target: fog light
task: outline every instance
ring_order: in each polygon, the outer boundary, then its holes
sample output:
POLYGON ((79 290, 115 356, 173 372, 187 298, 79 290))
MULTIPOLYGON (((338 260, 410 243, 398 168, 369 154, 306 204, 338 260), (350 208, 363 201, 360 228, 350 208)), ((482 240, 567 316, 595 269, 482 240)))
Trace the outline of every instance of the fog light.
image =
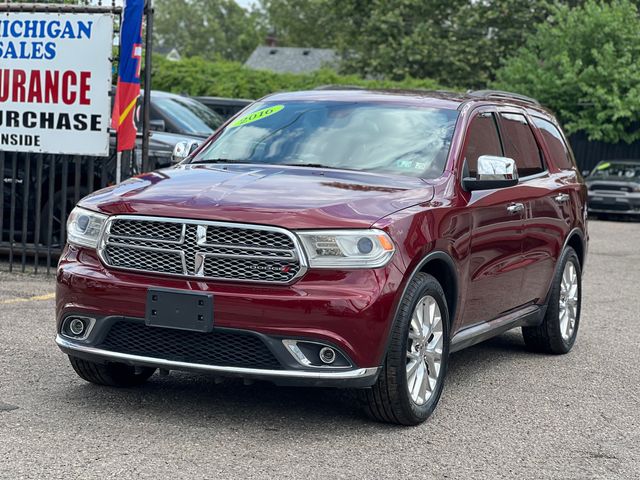
POLYGON ((78 315, 71 315, 66 318, 60 333, 65 336, 77 340, 85 340, 90 334, 96 322, 96 319, 92 317, 86 317, 78 315))
POLYGON ((69 332, 76 336, 81 336, 84 334, 86 326, 84 321, 78 318, 73 318, 69 323, 69 332))
POLYGON ((335 361, 336 357, 336 353, 335 352, 332 348, 328 347, 324 347, 320 350, 319 355, 320 359, 323 363, 327 364, 331 364, 335 361))

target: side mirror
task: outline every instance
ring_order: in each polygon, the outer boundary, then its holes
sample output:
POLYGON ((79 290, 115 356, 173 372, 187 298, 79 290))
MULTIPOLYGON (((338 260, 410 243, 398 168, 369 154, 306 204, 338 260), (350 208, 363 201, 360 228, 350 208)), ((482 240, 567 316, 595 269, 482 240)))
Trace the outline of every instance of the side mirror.
POLYGON ((463 188, 468 191, 494 189, 513 186, 518 184, 518 177, 517 168, 513 159, 505 157, 487 155, 483 155, 478 158, 477 174, 475 178, 468 175, 468 167, 465 159, 464 176, 462 182, 463 188))
POLYGON ((174 147, 172 155, 172 163, 176 163, 180 162, 188 157, 192 153, 200 146, 200 142, 192 140, 188 141, 181 141, 177 143, 174 147))
POLYGON ((166 131, 166 124, 164 120, 162 119, 153 119, 155 120, 150 120, 149 125, 150 130, 155 131, 159 131, 163 132, 166 131))
POLYGON ((583 177, 585 177, 585 178, 589 176, 591 172, 590 170, 584 170, 581 172, 583 177))

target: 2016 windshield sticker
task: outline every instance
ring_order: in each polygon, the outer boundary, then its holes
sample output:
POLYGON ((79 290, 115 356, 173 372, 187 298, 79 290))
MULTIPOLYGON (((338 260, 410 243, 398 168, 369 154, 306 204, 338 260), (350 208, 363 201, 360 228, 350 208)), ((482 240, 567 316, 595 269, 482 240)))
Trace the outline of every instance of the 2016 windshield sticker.
POLYGON ((283 109, 285 105, 277 105, 266 108, 247 114, 236 120, 229 125, 231 127, 235 127, 243 125, 257 121, 277 113, 283 109))
POLYGON ((612 165, 608 162, 606 163, 604 163, 596 167, 596 170, 601 171, 599 170, 604 170, 610 167, 612 165))

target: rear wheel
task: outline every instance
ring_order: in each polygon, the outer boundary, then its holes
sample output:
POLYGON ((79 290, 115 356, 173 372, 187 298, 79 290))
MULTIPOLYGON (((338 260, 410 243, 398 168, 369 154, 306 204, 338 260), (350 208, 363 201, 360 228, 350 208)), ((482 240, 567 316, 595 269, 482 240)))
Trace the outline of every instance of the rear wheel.
POLYGON ((441 286, 435 278, 428 274, 420 273, 411 282, 403 299, 391 333, 391 339, 384 365, 377 382, 372 388, 360 391, 366 413, 375 420, 406 425, 415 425, 427 419, 436 407, 442 391, 447 368, 449 347, 449 316, 445 296, 441 286))
POLYGON ((155 372, 155 368, 145 367, 135 367, 118 363, 110 363, 102 364, 81 359, 73 356, 69 356, 70 362, 76 373, 83 379, 91 383, 108 386, 119 387, 128 387, 137 386, 147 381, 150 376, 155 372))
POLYGON ((549 302, 543 323, 536 327, 522 327, 525 344, 532 350, 545 353, 560 354, 568 353, 574 345, 577 335, 580 320, 581 302, 581 273, 580 262, 574 249, 567 246, 560 259, 560 266, 555 275, 549 298, 549 302))

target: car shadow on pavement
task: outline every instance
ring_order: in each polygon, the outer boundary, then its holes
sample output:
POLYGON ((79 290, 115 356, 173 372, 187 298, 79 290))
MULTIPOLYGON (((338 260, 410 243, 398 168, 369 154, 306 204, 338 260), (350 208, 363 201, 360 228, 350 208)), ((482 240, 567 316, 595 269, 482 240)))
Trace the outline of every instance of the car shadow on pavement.
MULTIPOLYGON (((115 413, 131 417, 132 421, 154 418, 159 421, 186 426, 221 425, 231 426, 251 423, 253 427, 276 431, 283 427, 290 431, 312 431, 315 424, 319 427, 330 420, 334 428, 348 429, 355 426, 361 429, 364 423, 371 429, 384 429, 390 426, 367 421, 359 406, 357 396, 354 391, 328 388, 290 387, 279 387, 267 382, 256 382, 250 385, 244 385, 241 379, 227 379, 218 384, 212 376, 178 372, 172 372, 166 377, 155 375, 141 387, 121 389, 102 387, 87 384, 78 379, 75 388, 66 388, 62 394, 66 403, 76 409, 86 409, 96 414, 105 413, 115 413)), ((471 382, 485 371, 496 367, 497 363, 515 361, 520 357, 533 355, 526 351, 519 332, 506 334, 452 355, 450 359, 448 382, 456 384, 471 382)))

